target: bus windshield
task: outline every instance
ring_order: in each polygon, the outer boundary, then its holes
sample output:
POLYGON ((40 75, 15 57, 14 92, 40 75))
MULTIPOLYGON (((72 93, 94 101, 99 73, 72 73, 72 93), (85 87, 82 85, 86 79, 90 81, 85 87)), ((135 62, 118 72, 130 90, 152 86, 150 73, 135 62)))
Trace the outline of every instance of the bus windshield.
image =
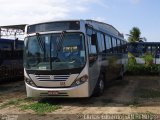
POLYGON ((40 34, 33 36, 26 37, 25 42, 24 61, 24 66, 26 69, 37 70, 60 70, 78 68, 83 67, 85 63, 86 57, 85 53, 84 36, 82 33, 55 33, 53 34, 46 34, 40 35, 40 34))

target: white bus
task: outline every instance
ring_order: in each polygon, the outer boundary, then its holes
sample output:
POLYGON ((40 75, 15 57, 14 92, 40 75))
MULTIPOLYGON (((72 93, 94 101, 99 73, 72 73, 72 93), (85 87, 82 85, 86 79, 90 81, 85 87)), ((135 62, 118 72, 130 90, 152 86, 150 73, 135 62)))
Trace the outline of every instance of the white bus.
POLYGON ((25 31, 26 35, 24 43, 24 72, 26 88, 27 93, 27 97, 89 97, 93 95, 99 96, 103 93, 105 86, 110 80, 114 80, 118 77, 123 77, 128 60, 126 51, 127 43, 124 39, 123 35, 117 30, 112 26, 108 24, 96 21, 90 20, 67 20, 65 21, 55 21, 35 24, 26 26, 26 30, 25 31))

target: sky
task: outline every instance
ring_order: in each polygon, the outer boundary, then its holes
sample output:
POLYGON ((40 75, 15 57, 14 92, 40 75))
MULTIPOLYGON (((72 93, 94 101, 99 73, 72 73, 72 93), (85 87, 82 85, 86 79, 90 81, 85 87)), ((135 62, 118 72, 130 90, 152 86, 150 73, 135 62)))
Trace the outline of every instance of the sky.
POLYGON ((29 24, 39 22, 69 19, 91 19, 96 20, 107 23, 112 25, 125 35, 128 34, 130 30, 134 27, 139 27, 141 31, 141 37, 146 37, 148 42, 149 41, 156 42, 160 41, 160 0, 105 0, 0 0, 0 26, 6 25, 25 24, 29 24))

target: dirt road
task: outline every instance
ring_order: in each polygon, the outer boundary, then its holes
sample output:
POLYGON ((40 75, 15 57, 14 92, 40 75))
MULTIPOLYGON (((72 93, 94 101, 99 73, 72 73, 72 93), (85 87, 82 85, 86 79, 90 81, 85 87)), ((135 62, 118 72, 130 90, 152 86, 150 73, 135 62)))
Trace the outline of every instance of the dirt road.
MULTIPOLYGON (((44 101, 48 102, 62 106, 62 108, 48 114, 102 114, 120 114, 125 113, 123 114, 136 113, 144 113, 148 112, 153 113, 160 113, 160 77, 158 76, 152 77, 154 76, 135 76, 137 77, 131 76, 126 76, 124 80, 125 81, 120 81, 114 82, 114 84, 108 86, 104 93, 104 95, 100 97, 96 97, 79 99, 65 99, 60 98, 56 99, 52 98, 48 99, 42 99, 39 101, 44 101)), ((0 85, 0 104, 4 104, 7 100, 12 99, 16 99, 20 98, 22 99, 26 98, 25 88, 23 80, 19 82, 17 82, 9 84, 0 85)), ((4 108, 0 109, 0 113, 3 114, 14 114, 35 113, 31 110, 29 110, 23 111, 21 110, 15 106, 9 106, 4 108)))

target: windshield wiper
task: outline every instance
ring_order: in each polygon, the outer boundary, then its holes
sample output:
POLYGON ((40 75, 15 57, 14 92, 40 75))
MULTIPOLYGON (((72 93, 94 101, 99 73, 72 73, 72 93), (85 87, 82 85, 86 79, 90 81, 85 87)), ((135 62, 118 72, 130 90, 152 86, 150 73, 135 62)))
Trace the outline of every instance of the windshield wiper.
POLYGON ((36 38, 37 36, 38 43, 42 51, 45 51, 45 47, 44 42, 41 38, 39 33, 36 33, 36 38))
POLYGON ((45 42, 41 37, 39 33, 36 33, 36 35, 38 42, 39 45, 41 50, 42 50, 43 53, 44 51, 44 61, 46 59, 46 55, 45 46, 45 42))
POLYGON ((57 48, 58 53, 60 50, 61 50, 64 39, 64 38, 66 31, 62 31, 62 32, 59 37, 58 43, 56 44, 57 48))
POLYGON ((59 62, 60 60, 58 58, 58 54, 61 50, 63 46, 64 37, 66 32, 67 31, 62 31, 62 32, 59 36, 58 41, 56 41, 56 43, 54 47, 55 49, 56 56, 54 57, 53 57, 55 62, 59 62))

